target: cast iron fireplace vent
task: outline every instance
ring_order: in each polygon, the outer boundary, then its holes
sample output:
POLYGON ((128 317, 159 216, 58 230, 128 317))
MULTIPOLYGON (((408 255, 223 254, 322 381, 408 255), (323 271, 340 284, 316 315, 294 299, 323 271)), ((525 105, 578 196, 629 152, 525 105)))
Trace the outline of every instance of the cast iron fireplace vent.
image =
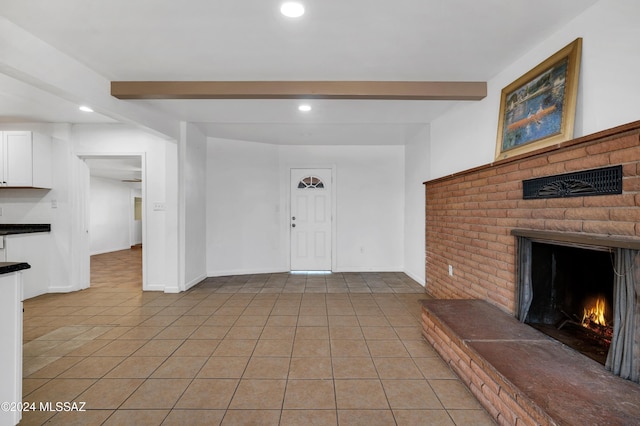
POLYGON ((622 194, 622 165, 556 175, 540 178, 525 180, 523 182, 523 199, 565 198, 570 197, 603 195, 618 194, 622 194))

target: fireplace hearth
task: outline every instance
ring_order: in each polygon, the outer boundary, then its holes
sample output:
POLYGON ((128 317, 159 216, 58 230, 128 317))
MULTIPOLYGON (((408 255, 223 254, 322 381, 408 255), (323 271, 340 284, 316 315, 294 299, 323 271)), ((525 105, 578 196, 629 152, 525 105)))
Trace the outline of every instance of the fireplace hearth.
POLYGON ((558 342, 519 322, 511 315, 481 300, 475 299, 433 299, 422 301, 422 318, 423 334, 441 356, 468 386, 470 390, 499 424, 518 425, 636 425, 640 416, 640 385, 606 373, 601 365, 558 342))

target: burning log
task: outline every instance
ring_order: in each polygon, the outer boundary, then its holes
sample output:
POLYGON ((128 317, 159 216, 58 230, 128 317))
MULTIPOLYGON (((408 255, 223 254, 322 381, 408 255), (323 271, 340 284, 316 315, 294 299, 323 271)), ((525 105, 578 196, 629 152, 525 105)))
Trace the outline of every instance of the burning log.
POLYGON ((598 322, 590 321, 586 325, 583 321, 583 327, 587 330, 592 332, 596 334, 605 344, 610 345, 613 334, 613 326, 602 325, 597 323, 598 322))
POLYGON ((561 322, 555 327, 560 330, 568 325, 572 325, 577 333, 582 334, 585 339, 588 339, 599 346, 608 348, 611 343, 613 332, 613 326, 602 325, 589 318, 583 319, 581 320, 574 315, 572 316, 565 312, 561 311, 563 315, 567 318, 561 322))

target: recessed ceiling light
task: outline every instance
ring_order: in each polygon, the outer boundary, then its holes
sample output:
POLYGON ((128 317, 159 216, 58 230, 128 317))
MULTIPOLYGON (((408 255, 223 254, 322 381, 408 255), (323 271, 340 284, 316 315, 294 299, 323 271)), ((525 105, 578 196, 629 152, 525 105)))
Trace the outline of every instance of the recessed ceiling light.
POLYGON ((84 106, 80 106, 79 109, 80 110, 84 112, 94 112, 92 108, 82 105, 84 106))
POLYGON ((311 106, 306 104, 301 104, 303 105, 299 105, 298 110, 304 112, 308 112, 312 110, 311 106))
POLYGON ((288 17, 295 18, 302 16, 304 14, 305 10, 304 6, 300 3, 296 2, 286 2, 281 5, 280 10, 282 14, 288 17))

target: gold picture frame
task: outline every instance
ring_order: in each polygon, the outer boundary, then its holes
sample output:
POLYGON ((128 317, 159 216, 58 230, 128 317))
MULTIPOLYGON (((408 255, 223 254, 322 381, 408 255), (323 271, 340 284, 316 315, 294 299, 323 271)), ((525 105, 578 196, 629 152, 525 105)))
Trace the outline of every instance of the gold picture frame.
POLYGON ((502 159, 534 151, 573 138, 573 134, 582 44, 582 38, 578 38, 515 81, 503 89, 501 95, 496 152, 496 160, 502 159))

